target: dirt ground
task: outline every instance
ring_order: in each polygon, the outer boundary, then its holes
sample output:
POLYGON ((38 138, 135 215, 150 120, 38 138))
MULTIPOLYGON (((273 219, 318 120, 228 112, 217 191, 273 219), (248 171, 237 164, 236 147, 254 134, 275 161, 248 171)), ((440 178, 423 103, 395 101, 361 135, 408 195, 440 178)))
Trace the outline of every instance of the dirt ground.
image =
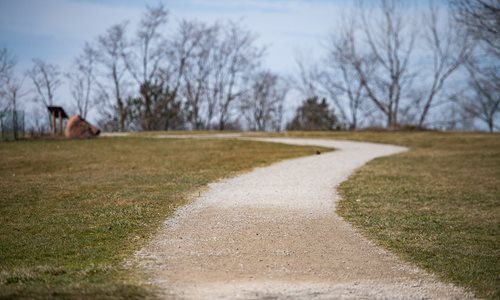
POLYGON ((159 287, 165 299, 472 299, 472 295, 457 287, 440 282, 433 276, 413 266, 403 262, 390 253, 376 246, 361 235, 346 222, 335 214, 335 207, 338 197, 335 188, 357 168, 374 158, 398 153, 407 149, 388 145, 328 140, 268 138, 259 140, 299 145, 312 145, 335 148, 336 151, 303 158, 288 160, 210 185, 207 190, 194 198, 192 203, 178 210, 175 216, 168 220, 152 242, 136 254, 135 263, 144 272, 151 283, 159 287))

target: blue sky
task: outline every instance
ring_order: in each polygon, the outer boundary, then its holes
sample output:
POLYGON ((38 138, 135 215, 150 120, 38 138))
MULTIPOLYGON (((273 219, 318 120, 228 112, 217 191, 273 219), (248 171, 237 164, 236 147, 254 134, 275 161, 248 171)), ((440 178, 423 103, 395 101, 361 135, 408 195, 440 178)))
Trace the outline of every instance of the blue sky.
MULTIPOLYGON (((146 4, 154 5, 159 1, 79 0, 0 0, 0 47, 6 47, 17 55, 21 67, 28 67, 32 58, 39 57, 64 68, 80 50, 85 41, 91 41, 108 27, 124 20, 130 20, 133 30, 134 22, 138 20, 146 4)), ((268 47, 268 66, 277 71, 289 71, 294 59, 295 49, 315 48, 320 40, 334 23, 342 9, 346 5, 346 1, 336 1, 316 0, 312 1, 260 0, 171 0, 162 2, 170 9, 170 26, 174 26, 177 20, 184 18, 210 22, 228 19, 239 20, 249 29, 258 35, 258 43, 268 47)))
MULTIPOLYGON (((37 57, 59 65, 64 69, 78 52, 86 41, 91 41, 108 27, 124 20, 129 20, 133 28, 147 4, 154 5, 158 0, 141 1, 137 0, 0 0, 0 47, 6 47, 17 56, 21 67, 28 67, 32 58, 37 57)), ((297 49, 310 54, 312 50, 321 52, 320 42, 331 29, 335 27, 342 15, 348 12, 355 0, 164 0, 163 2, 170 10, 170 26, 174 26, 177 20, 184 18, 210 22, 227 19, 240 20, 249 29, 259 36, 258 43, 267 46, 268 50, 267 66, 279 72, 289 72, 292 68, 297 49)), ((401 0, 409 3, 428 5, 426 0, 401 0)), ((379 1, 371 0, 364 0, 369 3, 379 1)))
MULTIPOLYGON (((86 41, 92 41, 110 26, 125 20, 130 21, 130 30, 135 30, 135 25, 144 11, 146 5, 156 5, 158 0, 145 1, 127 0, 0 0, 0 47, 6 47, 17 57, 19 74, 30 68, 32 58, 39 58, 59 66, 62 72, 68 72, 74 58, 80 51, 86 41)), ((326 0, 173 0, 161 1, 170 11, 169 25, 171 30, 180 19, 193 19, 209 22, 231 19, 238 20, 247 28, 258 36, 257 43, 267 48, 265 66, 273 71, 285 74, 291 74, 295 68, 295 58, 297 51, 304 52, 310 57, 322 51, 317 47, 335 22, 351 1, 343 0, 332 1, 326 0)), ((65 106, 72 99, 67 86, 63 85, 57 90, 55 102, 65 106)), ((35 104, 27 102, 28 109, 35 104)))
MULTIPOLYGON (((40 58, 50 63, 59 65, 63 72, 68 71, 74 58, 80 51, 86 41, 92 41, 110 26, 125 20, 130 21, 130 31, 135 31, 135 24, 140 18, 146 5, 156 5, 158 0, 139 1, 135 0, 0 0, 0 47, 7 47, 18 59, 18 70, 20 74, 31 66, 31 58, 40 58)), ((193 19, 209 22, 231 19, 238 20, 247 28, 258 36, 257 43, 267 48, 265 67, 282 74, 292 74, 296 68, 295 58, 299 52, 307 59, 316 60, 323 52, 321 41, 339 24, 342 17, 351 10, 355 0, 163 0, 164 5, 170 10, 170 30, 180 19, 193 19)), ((56 102, 63 104, 71 99, 67 86, 62 86, 56 93, 56 102)), ((413 4, 413 8, 429 3, 423 0, 401 0, 413 4)), ((364 0, 369 3, 375 3, 375 0, 364 0)), ((446 0, 436 0, 442 3, 446 0)))

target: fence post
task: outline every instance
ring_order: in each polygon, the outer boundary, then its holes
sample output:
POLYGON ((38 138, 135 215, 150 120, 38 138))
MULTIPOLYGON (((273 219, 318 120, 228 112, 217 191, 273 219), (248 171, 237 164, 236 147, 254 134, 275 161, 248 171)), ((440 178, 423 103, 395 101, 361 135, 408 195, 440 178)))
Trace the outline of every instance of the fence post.
POLYGON ((14 140, 18 140, 18 127, 17 112, 18 111, 14 110, 12 112, 12 128, 14 140))
POLYGON ((25 113, 23 110, 22 115, 22 137, 24 140, 25 136, 25 113))
POLYGON ((59 135, 63 136, 61 135, 63 135, 63 131, 62 122, 63 124, 62 110, 60 110, 59 113, 59 135))
POLYGON ((55 115, 55 111, 52 111, 51 114, 51 119, 52 135, 55 136, 56 136, 56 124, 55 115))

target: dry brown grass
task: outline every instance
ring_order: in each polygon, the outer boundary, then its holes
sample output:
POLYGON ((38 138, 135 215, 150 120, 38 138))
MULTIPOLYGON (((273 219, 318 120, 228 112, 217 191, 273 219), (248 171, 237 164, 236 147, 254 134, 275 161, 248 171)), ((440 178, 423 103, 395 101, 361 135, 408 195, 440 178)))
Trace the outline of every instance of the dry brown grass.
POLYGON ((122 268, 123 261, 146 242, 162 222, 175 208, 184 203, 189 193, 223 177, 279 160, 314 153, 316 149, 254 142, 227 140, 165 140, 146 138, 131 137, 127 138, 105 138, 86 140, 50 140, 31 142, 0 143, 0 298, 106 298, 114 299, 151 297, 150 291, 146 287, 136 285, 128 270, 122 268))
POLYGON ((357 140, 401 145, 409 147, 410 151, 395 156, 377 159, 362 168, 340 187, 343 198, 338 207, 338 213, 379 244, 394 251, 402 257, 438 275, 442 278, 473 290, 477 296, 492 299, 500 299, 500 135, 476 133, 402 132, 341 132, 337 133, 288 133, 292 136, 300 136, 357 140))

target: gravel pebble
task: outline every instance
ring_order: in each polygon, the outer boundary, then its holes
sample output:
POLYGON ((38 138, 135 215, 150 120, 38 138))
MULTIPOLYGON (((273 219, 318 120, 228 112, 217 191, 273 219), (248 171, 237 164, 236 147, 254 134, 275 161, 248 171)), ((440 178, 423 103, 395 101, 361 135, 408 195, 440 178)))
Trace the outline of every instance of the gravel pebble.
POLYGON ((193 201, 177 211, 173 218, 168 219, 153 241, 135 255, 135 264, 144 272, 150 283, 160 288, 164 299, 474 299, 471 294, 458 287, 438 281, 436 277, 400 260, 392 254, 376 246, 359 233, 349 224, 335 214, 335 206, 339 198, 335 188, 355 170, 374 158, 403 152, 405 148, 379 144, 315 139, 253 138, 261 141, 335 148, 336 151, 284 161, 209 185, 208 189, 193 197, 193 201))

